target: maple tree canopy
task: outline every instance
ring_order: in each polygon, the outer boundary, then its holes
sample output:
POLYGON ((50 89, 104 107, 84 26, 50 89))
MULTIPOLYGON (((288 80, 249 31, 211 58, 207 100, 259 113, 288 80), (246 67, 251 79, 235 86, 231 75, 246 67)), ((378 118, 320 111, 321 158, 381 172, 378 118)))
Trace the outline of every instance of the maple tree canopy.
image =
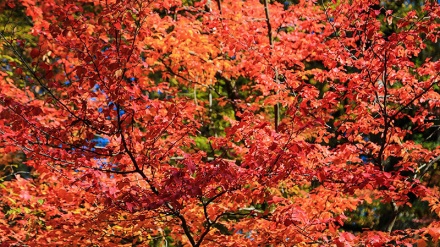
POLYGON ((437 244, 440 238, 440 208, 437 171, 440 157, 439 135, 440 95, 438 54, 440 23, 440 5, 435 1, 419 1, 417 7, 396 11, 388 1, 345 0, 339 1, 303 0, 287 2, 247 0, 160 0, 10 0, 1 2, 0 53, 0 109, 1 165, 23 163, 20 171, 11 166, 12 173, 0 172, 0 243, 12 246, 397 246, 437 244), (398 224, 403 216, 410 217, 413 208, 424 208, 426 217, 412 217, 412 225, 398 224), (372 223, 368 225, 355 220, 368 210, 372 223))

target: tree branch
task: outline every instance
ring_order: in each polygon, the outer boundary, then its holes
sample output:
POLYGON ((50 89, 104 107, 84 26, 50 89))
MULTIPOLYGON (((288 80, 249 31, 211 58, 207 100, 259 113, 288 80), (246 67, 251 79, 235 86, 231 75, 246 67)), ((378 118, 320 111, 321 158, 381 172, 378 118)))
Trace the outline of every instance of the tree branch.
MULTIPOLYGON (((264 0, 264 7, 266 20, 266 24, 268 29, 268 36, 270 47, 271 47, 270 56, 272 56, 272 52, 274 45, 273 43, 272 28, 270 21, 270 16, 268 4, 268 0, 264 0)), ((275 126, 275 131, 278 131, 278 128, 280 120, 280 104, 277 102, 274 107, 274 112, 275 118, 274 122, 275 126)), ((277 84, 279 83, 278 78, 278 70, 276 65, 274 69, 275 73, 275 77, 274 79, 277 84)), ((277 96, 278 94, 278 89, 276 92, 277 96)))
MULTIPOLYGON (((146 175, 142 170, 136 160, 133 153, 128 147, 124 134, 122 130, 122 122, 120 118, 120 105, 116 103, 117 111, 117 115, 118 131, 121 136, 122 145, 128 155, 134 166, 136 172, 149 184, 150 188, 155 195, 159 195, 160 194, 158 190, 153 183, 146 175)), ((183 228, 185 234, 190 242, 192 246, 198 246, 195 241, 192 235, 188 225, 184 216, 177 210, 168 202, 165 202, 165 205, 171 210, 173 214, 180 219, 182 228, 183 228)))
POLYGON ((380 148, 378 155, 378 163, 382 168, 383 171, 385 171, 385 166, 383 158, 383 154, 385 149, 387 145, 387 138, 389 126, 389 119, 387 113, 387 96, 388 92, 387 85, 387 55, 385 51, 384 58, 384 62, 383 83, 384 91, 383 108, 384 128, 384 130, 380 148))

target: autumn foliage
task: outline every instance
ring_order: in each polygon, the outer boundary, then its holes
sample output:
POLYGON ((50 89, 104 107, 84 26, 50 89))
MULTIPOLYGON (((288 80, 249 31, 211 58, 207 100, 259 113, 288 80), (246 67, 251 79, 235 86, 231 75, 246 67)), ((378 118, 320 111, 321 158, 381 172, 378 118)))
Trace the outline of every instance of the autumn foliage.
POLYGON ((424 136, 440 123, 439 62, 424 53, 428 43, 438 45, 440 26, 440 6, 434 1, 427 1, 419 8, 399 16, 379 1, 298 1, 294 4, 251 0, 196 1, 90 0, 18 0, 0 3, 0 9, 23 12, 29 23, 34 42, 22 39, 3 28, 0 44, 4 59, 0 72, 0 107, 1 165, 15 163, 13 154, 20 153, 31 172, 29 176, 18 173, 0 184, 0 243, 12 246, 149 246, 404 246, 434 244, 440 239, 440 213, 438 183, 435 178, 440 149, 415 140, 415 136, 424 136), (389 208, 387 218, 374 226, 350 229, 350 215, 369 204, 389 208), (395 221, 415 203, 425 203, 432 216, 415 227, 397 227, 395 221))

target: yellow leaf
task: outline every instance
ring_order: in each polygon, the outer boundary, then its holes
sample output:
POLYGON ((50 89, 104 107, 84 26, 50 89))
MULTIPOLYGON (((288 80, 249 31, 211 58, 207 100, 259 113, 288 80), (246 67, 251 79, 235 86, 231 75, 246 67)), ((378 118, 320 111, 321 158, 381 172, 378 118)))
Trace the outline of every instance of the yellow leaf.
POLYGON ((119 78, 120 77, 121 77, 123 72, 122 69, 117 69, 119 70, 115 71, 115 77, 119 78))

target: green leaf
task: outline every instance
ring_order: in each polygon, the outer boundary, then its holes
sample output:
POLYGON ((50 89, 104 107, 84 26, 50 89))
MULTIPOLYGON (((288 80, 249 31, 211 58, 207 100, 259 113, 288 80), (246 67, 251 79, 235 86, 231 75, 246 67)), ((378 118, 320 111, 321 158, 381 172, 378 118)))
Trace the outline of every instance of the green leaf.
POLYGON ((220 223, 214 223, 212 226, 220 231, 220 233, 224 234, 225 235, 232 235, 232 234, 226 226, 220 223))

